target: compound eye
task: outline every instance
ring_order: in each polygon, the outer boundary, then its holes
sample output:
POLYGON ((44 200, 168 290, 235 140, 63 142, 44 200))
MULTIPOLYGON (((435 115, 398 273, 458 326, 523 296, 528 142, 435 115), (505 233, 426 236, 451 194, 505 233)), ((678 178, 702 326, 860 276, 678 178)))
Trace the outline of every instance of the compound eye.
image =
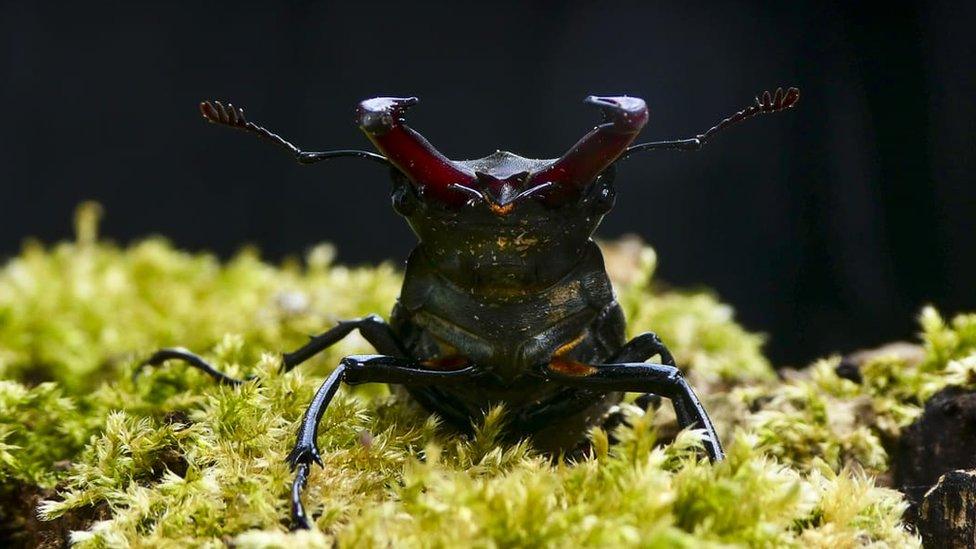
POLYGON ((610 169, 600 174, 593 183, 593 187, 590 196, 594 210, 605 213, 611 209, 615 203, 616 191, 613 183, 614 179, 614 174, 610 169))
POLYGON ((406 217, 415 213, 420 205, 420 200, 416 193, 405 176, 394 168, 391 172, 391 176, 393 180, 392 203, 394 210, 401 215, 406 217))
POLYGON ((597 206, 605 206, 608 210, 615 202, 616 192, 612 185, 602 184, 598 191, 598 195, 597 206))

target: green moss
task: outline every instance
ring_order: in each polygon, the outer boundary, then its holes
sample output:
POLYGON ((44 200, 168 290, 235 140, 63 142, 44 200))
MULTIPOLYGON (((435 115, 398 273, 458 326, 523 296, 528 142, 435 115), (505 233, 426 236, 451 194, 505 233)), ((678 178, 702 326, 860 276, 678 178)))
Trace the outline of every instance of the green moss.
POLYGON ((876 485, 875 477, 886 473, 889 461, 882 442, 917 416, 926 397, 945 385, 976 382, 976 316, 960 316, 947 324, 931 309, 921 315, 927 360, 913 366, 894 358, 878 358, 865 366, 862 386, 834 374, 835 359, 820 361, 802 375, 781 382, 761 353, 762 338, 735 324, 731 309, 709 294, 660 291, 650 279, 655 260, 651 250, 637 250, 630 276, 618 276, 618 296, 628 316, 631 335, 653 329, 669 344, 717 419, 730 459, 715 466, 699 458, 697 432, 676 432, 668 405, 654 412, 623 405, 628 421, 610 436, 598 428, 592 434, 592 454, 577 463, 554 463, 534 453, 529 442, 509 446, 496 441, 505 411, 493 410, 470 441, 441 430, 436 420, 379 385, 344 389, 326 414, 319 440, 326 468, 314 467, 305 498, 318 528, 310 532, 288 533, 290 473, 284 462, 299 420, 315 388, 342 355, 371 350, 356 334, 293 373, 277 373, 279 354, 341 319, 389 311, 399 290, 400 273, 388 265, 355 269, 332 264, 328 246, 316 247, 301 261, 272 266, 247 249, 224 264, 210 255, 179 252, 161 239, 151 239, 123 248, 96 239, 97 209, 81 209, 77 241, 48 248, 31 243, 0 271, 0 477, 5 495, 26 487, 59 489, 40 509, 47 520, 93 508, 108 508, 110 518, 73 533, 72 541, 88 547, 218 545, 230 542, 241 547, 362 545, 483 546, 789 546, 918 545, 899 521, 905 504, 898 493, 876 485), (133 375, 140 360, 162 345, 182 345, 199 351, 229 373, 261 378, 237 388, 220 387, 198 372, 174 363, 133 375))
POLYGON ((74 457, 82 448, 96 425, 86 424, 86 414, 77 404, 75 399, 65 397, 56 384, 51 382, 43 383, 31 388, 13 381, 3 380, 0 384, 0 481, 16 480, 43 487, 53 486, 56 478, 55 463, 74 457))

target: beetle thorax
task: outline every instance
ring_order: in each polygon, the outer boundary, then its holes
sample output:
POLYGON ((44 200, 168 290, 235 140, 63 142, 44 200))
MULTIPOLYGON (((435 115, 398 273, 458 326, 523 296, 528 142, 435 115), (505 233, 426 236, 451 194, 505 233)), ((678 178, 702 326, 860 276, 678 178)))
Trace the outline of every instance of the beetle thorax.
POLYGON ((603 174, 576 199, 553 204, 547 195, 545 182, 527 182, 526 176, 535 164, 552 162, 526 159, 509 153, 499 152, 483 159, 461 162, 477 174, 477 184, 464 186, 469 199, 459 206, 451 206, 419 196, 403 177, 396 177, 393 196, 395 209, 406 218, 421 242, 421 249, 434 268, 454 283, 474 291, 507 293, 538 290, 555 283, 580 261, 583 248, 613 202, 612 178, 609 173, 603 174))

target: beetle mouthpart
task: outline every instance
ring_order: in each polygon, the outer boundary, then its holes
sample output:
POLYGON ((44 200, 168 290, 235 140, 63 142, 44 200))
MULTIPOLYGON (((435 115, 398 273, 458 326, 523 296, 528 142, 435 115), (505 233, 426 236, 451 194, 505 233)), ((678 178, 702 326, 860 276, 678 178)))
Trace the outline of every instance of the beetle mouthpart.
POLYGON ((649 114, 646 104, 642 99, 626 96, 588 96, 583 102, 603 108, 603 113, 607 120, 613 122, 615 129, 625 132, 639 131, 648 120, 649 114))
POLYGON ((357 122, 360 128, 369 133, 381 134, 391 130, 397 122, 401 122, 402 114, 411 107, 419 103, 419 99, 415 97, 400 98, 382 97, 368 100, 361 102, 357 110, 357 122))
POLYGON ((619 106, 614 97, 609 97, 590 95, 592 96, 588 96, 584 99, 584 103, 598 106, 615 107, 619 106))
POLYGON ((504 216, 509 214, 514 208, 514 203, 501 204, 490 202, 489 205, 490 210, 495 214, 499 216, 504 216))
POLYGON ((539 193, 554 186, 553 182, 545 182, 540 184, 539 184, 532 187, 519 193, 513 200, 516 201, 529 197, 534 194, 539 193))
POLYGON ((458 206, 465 201, 465 195, 454 188, 454 184, 469 185, 475 182, 475 177, 471 172, 448 159, 419 134, 404 124, 403 116, 404 110, 420 102, 416 97, 401 98, 381 97, 367 100, 360 103, 357 110, 357 121, 359 126, 378 149, 401 172, 409 179, 420 195, 430 197, 452 206, 458 206))
POLYGON ((521 186, 528 176, 528 172, 522 172, 505 179, 498 179, 482 172, 476 172, 476 176, 484 188, 478 189, 457 183, 450 184, 449 188, 467 195, 472 199, 485 202, 491 211, 497 215, 507 215, 514 209, 515 203, 522 199, 527 198, 553 186, 552 182, 546 182, 521 191, 516 192, 517 187, 521 186))
POLYGON ((559 159, 531 175, 530 181, 542 183, 551 182, 555 191, 546 194, 553 200, 558 201, 572 196, 593 180, 608 167, 624 152, 646 123, 649 115, 645 102, 640 98, 624 96, 588 96, 584 102, 601 108, 607 122, 590 131, 559 159))
POLYGON ((488 204, 491 211, 497 215, 508 215, 515 206, 515 202, 524 197, 529 193, 541 187, 546 187, 550 185, 539 185, 527 190, 522 190, 530 174, 526 171, 520 172, 504 178, 499 178, 476 170, 475 174, 482 188, 479 192, 488 204))
POLYGON ((481 199, 485 198, 481 192, 476 189, 470 187, 463 184, 457 183, 453 183, 448 186, 450 189, 462 192, 474 198, 481 199))

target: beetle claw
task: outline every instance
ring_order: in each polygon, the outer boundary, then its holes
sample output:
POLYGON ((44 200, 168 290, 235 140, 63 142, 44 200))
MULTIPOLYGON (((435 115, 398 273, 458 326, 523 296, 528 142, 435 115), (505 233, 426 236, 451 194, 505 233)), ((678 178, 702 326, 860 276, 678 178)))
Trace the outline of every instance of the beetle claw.
POLYGON ((324 469, 324 463, 318 450, 315 445, 299 444, 289 453, 285 460, 289 465, 292 471, 296 470, 300 465, 308 465, 314 462, 324 469))

